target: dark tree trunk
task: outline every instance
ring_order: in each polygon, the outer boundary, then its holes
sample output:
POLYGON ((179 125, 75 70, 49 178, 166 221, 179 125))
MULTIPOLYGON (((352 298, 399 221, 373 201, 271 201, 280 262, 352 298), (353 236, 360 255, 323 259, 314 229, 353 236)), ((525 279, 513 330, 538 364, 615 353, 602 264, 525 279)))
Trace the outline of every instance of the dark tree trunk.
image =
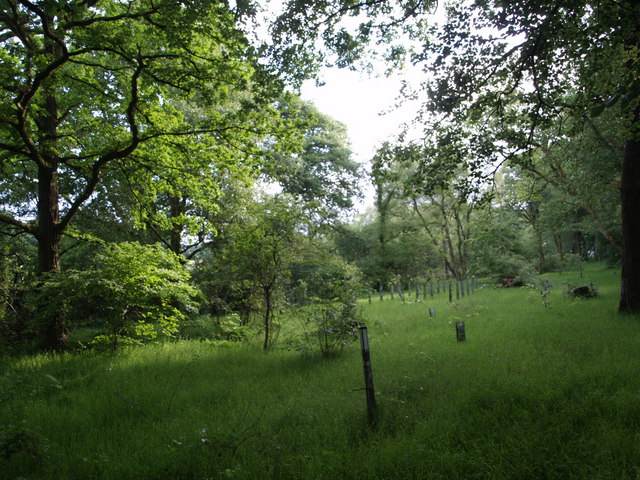
MULTIPOLYGON (((52 166, 40 164, 38 172, 38 228, 36 237, 38 242, 38 274, 55 273, 60 273, 60 242, 61 236, 59 220, 58 180, 55 164, 52 166)), ((59 350, 65 348, 67 344, 67 328, 63 312, 56 312, 43 327, 42 338, 43 347, 48 350, 59 350)), ((42 299, 45 303, 48 299, 42 299)))
POLYGON ((170 212, 170 217, 173 222, 172 228, 170 234, 170 248, 176 255, 181 255, 182 251, 182 227, 178 225, 177 220, 184 212, 184 201, 178 197, 172 197, 169 198, 170 212))
POLYGON ((561 261, 564 261, 564 252, 561 235, 557 234, 554 234, 553 237, 556 248, 556 251, 561 261))
POLYGON ((270 287, 264 287, 265 307, 265 314, 264 321, 265 333, 263 349, 266 351, 269 349, 270 341, 271 311, 272 313, 272 295, 270 287))
POLYGON ((581 231, 577 231, 573 233, 572 238, 572 252, 573 254, 582 256, 583 252, 583 247, 582 249, 583 240, 581 231))
POLYGON ((621 180, 622 232, 623 248, 621 282, 621 291, 619 311, 625 313, 640 313, 640 125, 640 106, 634 111, 634 127, 631 132, 631 138, 625 143, 621 180))

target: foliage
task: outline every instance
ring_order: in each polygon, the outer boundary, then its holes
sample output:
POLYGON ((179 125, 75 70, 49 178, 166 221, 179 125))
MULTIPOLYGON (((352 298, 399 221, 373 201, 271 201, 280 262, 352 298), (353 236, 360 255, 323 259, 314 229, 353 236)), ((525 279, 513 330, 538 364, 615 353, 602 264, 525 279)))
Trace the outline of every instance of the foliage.
MULTIPOLYGON (((32 236, 38 246, 38 272, 59 272, 63 234, 86 238, 87 233, 70 227, 78 217, 107 212, 110 219, 124 218, 126 224, 149 227, 178 254, 183 252, 182 237, 209 237, 216 231, 203 211, 215 212, 226 178, 249 179, 257 176, 258 164, 264 160, 264 149, 287 137, 293 143, 297 130, 277 109, 282 83, 263 66, 233 15, 252 10, 231 11, 227 2, 159 0, 116 1, 104 0, 97 2, 3 2, 0 12, 0 138, 0 222, 32 236)), ((63 348, 65 340, 63 316, 55 313, 43 335, 48 348, 63 348)))
POLYGON ((310 351, 318 349, 323 357, 338 355, 345 346, 357 338, 357 328, 364 321, 356 301, 364 289, 361 274, 358 269, 333 254, 321 250, 311 252, 312 258, 306 257, 298 272, 298 305, 293 307, 293 315, 301 321, 303 332, 301 338, 290 340, 299 349, 310 351))
POLYGON ((34 299, 34 303, 44 308, 36 314, 39 319, 45 321, 55 312, 63 311, 73 325, 93 325, 104 333, 95 337, 95 343, 107 343, 113 351, 122 344, 153 340, 159 337, 175 337, 181 323, 186 317, 186 313, 195 309, 199 293, 189 282, 189 275, 185 270, 178 256, 158 245, 143 245, 135 243, 108 244, 97 257, 94 268, 83 271, 70 271, 46 277, 37 291, 39 297, 34 299))
POLYGON ((413 95, 424 95, 422 118, 428 117, 425 127, 425 137, 434 136, 433 147, 453 129, 461 132, 471 158, 475 159, 474 171, 481 174, 501 163, 508 162, 530 169, 587 209, 599 231, 613 244, 618 244, 616 222, 611 222, 617 211, 617 177, 620 173, 623 266, 620 311, 640 311, 638 246, 640 234, 640 221, 636 211, 640 194, 638 187, 640 149, 636 140, 640 126, 639 85, 637 77, 639 59, 638 8, 633 1, 571 2, 490 0, 447 4, 448 17, 442 27, 423 32, 422 49, 416 49, 412 59, 433 74, 413 95), (604 114, 608 120, 592 120, 604 114))
POLYGON ((231 314, 220 317, 215 317, 208 315, 193 316, 180 323, 178 336, 183 339, 196 340, 213 340, 234 341, 238 342, 247 341, 250 337, 250 327, 244 324, 238 314, 231 314))
POLYGON ((10 350, 17 348, 31 347, 36 334, 32 324, 28 321, 29 311, 26 299, 28 290, 33 283, 33 247, 26 240, 24 236, 12 237, 8 235, 4 237, 0 231, 0 351, 6 348, 10 350))
POLYGON ((266 197, 261 201, 249 205, 245 215, 229 228, 227 242, 219 254, 218 265, 224 265, 224 271, 228 272, 236 290, 240 292, 248 299, 258 299, 263 316, 264 336, 264 349, 268 350, 276 340, 278 324, 275 319, 276 312, 284 306, 285 291, 290 274, 291 265, 296 260, 302 239, 301 228, 306 220, 291 197, 285 194, 273 197, 266 197))
POLYGON ((312 220, 313 229, 328 222, 333 224, 342 212, 353 207, 353 198, 360 195, 359 184, 361 177, 360 164, 353 160, 348 142, 346 126, 319 112, 313 104, 291 98, 292 106, 300 111, 296 114, 304 125, 301 150, 297 152, 277 152, 265 170, 266 174, 280 184, 283 191, 297 198, 312 220))

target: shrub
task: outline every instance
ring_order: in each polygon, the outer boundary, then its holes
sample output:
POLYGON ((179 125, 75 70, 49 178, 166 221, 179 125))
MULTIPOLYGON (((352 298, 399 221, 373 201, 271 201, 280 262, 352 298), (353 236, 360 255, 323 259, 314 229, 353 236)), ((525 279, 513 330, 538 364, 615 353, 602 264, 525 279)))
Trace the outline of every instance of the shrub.
POLYGON ((362 318, 357 303, 358 296, 364 291, 360 272, 356 267, 333 255, 320 252, 315 257, 307 258, 304 268, 305 279, 298 284, 295 294, 299 306, 293 312, 301 321, 303 332, 301 337, 292 341, 296 348, 307 351, 317 350, 325 357, 338 354, 349 343, 357 339, 357 330, 362 318), (306 292, 306 299, 302 302, 299 295, 306 292))
POLYGON ((38 295, 48 300, 46 304, 41 300, 37 303, 46 306, 38 313, 43 321, 50 315, 62 313, 76 325, 85 323, 97 326, 103 332, 94 339, 93 344, 108 343, 113 351, 124 343, 138 343, 155 339, 159 336, 172 337, 178 332, 178 326, 185 317, 185 312, 195 310, 198 292, 189 282, 190 277, 183 267, 178 256, 158 245, 141 245, 137 243, 110 244, 98 255, 95 268, 84 271, 72 271, 48 276, 38 290, 38 295))
POLYGON ((180 329, 179 336, 186 339, 211 340, 223 340, 240 342, 248 340, 250 336, 250 330, 248 326, 243 324, 242 320, 238 314, 230 314, 222 317, 216 317, 209 315, 202 315, 189 319, 181 324, 180 329))

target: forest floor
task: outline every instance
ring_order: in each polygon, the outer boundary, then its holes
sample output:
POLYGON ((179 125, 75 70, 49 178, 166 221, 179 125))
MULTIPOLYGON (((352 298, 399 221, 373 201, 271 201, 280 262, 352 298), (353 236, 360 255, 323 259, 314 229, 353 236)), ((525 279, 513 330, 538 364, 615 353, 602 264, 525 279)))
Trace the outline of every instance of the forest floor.
POLYGON ((619 272, 595 264, 586 266, 583 279, 576 272, 546 275, 552 290, 544 297, 539 287, 507 288, 483 287, 451 304, 443 293, 425 301, 362 301, 368 328, 378 413, 376 425, 368 426, 360 348, 356 341, 333 359, 279 348, 264 354, 257 343, 221 346, 199 341, 182 341, 124 349, 116 354, 90 352, 2 358, 0 374, 0 477, 7 479, 269 479, 636 479, 640 477, 640 317, 618 315, 619 272), (575 299, 564 294, 568 285, 593 284, 601 295, 591 299, 575 299), (466 341, 456 342, 455 323, 465 321, 466 341), (429 317, 427 307, 435 308, 435 316, 429 317))

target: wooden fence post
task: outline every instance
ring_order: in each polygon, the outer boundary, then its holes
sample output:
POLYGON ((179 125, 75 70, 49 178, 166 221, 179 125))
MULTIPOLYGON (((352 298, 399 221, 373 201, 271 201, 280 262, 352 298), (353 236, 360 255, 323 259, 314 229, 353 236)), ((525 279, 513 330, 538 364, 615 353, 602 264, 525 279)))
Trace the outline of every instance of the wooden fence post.
POLYGON ((368 421, 370 425, 374 425, 376 423, 377 415, 377 410, 371 363, 367 327, 365 326, 359 327, 360 333, 361 351, 362 355, 366 394, 367 406, 368 421))
POLYGON ((465 341, 466 339, 465 326, 464 322, 456 322, 456 337, 458 342, 465 341))

